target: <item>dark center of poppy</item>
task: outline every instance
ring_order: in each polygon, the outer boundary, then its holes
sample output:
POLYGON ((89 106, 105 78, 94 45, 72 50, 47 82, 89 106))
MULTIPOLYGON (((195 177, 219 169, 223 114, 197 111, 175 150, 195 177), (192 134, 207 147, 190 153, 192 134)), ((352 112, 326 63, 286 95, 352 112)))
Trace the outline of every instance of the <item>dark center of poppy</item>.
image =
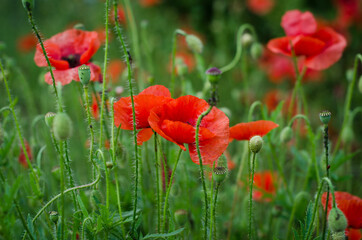
POLYGON ((70 55, 63 57, 62 56, 62 60, 64 60, 68 62, 69 63, 69 67, 72 68, 76 67, 80 65, 80 55, 78 54, 70 54, 70 55))

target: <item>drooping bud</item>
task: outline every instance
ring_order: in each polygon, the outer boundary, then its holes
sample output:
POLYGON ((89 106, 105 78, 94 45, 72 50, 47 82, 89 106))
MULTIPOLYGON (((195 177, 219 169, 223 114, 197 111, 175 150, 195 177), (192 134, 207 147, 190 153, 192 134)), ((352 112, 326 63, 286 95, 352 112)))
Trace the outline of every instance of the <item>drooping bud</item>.
POLYGON ((331 118, 331 113, 329 111, 325 110, 323 111, 319 114, 320 120, 323 124, 328 124, 331 118))
POLYGON ((49 214, 50 220, 55 224, 57 224, 59 216, 58 212, 54 211, 50 211, 49 214))
POLYGON ((249 33, 244 33, 241 37, 241 42, 243 47, 246 47, 250 45, 253 41, 253 36, 249 33))
POLYGON ((262 56, 263 52, 263 48, 262 44, 261 44, 257 42, 256 42, 252 44, 250 51, 251 57, 255 60, 257 60, 262 56))
POLYGON ((261 149, 263 145, 263 141, 262 137, 258 136, 254 136, 250 139, 249 143, 249 147, 250 151, 254 153, 258 153, 261 149))
POLYGON ((176 56, 175 63, 176 70, 178 75, 182 76, 186 74, 187 74, 188 70, 188 68, 183 59, 181 58, 177 58, 176 56))
POLYGON ((52 129, 54 118, 56 115, 56 114, 52 112, 48 112, 45 116, 45 122, 47 126, 51 129, 52 129))
POLYGON ((113 168, 113 162, 109 161, 107 162, 106 163, 106 167, 110 169, 113 168))
POLYGON ((293 135, 293 131, 291 127, 289 126, 288 126, 284 128, 283 129, 280 134, 280 138, 281 142, 286 143, 290 141, 292 139, 293 135))
POLYGON ((362 94, 362 76, 360 76, 358 83, 358 88, 360 93, 362 94))
POLYGON ((188 34, 185 39, 188 46, 191 50, 197 53, 201 53, 203 49, 203 44, 201 40, 196 36, 191 34, 188 34))
POLYGON ((347 227, 347 220, 343 212, 337 207, 333 207, 330 211, 329 213, 328 220, 328 225, 332 232, 344 232, 344 231, 347 227))
POLYGON ((23 7, 28 11, 32 11, 34 7, 34 0, 22 0, 23 7))
POLYGON ((207 80, 212 84, 217 84, 219 82, 222 72, 218 68, 214 67, 210 68, 204 73, 207 75, 207 80))
POLYGON ((71 136, 72 132, 72 122, 68 115, 65 113, 59 113, 54 117, 53 124, 53 131, 56 139, 62 141, 60 140, 65 140, 71 136))
POLYGON ((83 65, 79 67, 78 72, 79 78, 81 82, 84 85, 82 86, 87 86, 89 83, 91 75, 91 72, 90 67, 84 64, 83 65))

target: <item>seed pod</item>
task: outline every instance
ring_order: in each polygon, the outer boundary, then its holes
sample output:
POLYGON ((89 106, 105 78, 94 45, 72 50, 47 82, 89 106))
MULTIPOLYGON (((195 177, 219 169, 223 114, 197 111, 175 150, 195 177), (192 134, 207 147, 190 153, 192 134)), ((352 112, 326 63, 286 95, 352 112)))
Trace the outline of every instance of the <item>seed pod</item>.
POLYGON ((52 112, 48 112, 45 116, 45 122, 47 126, 51 129, 52 129, 54 118, 56 115, 56 114, 52 112))
POLYGON ((328 225, 332 232, 343 232, 347 227, 347 220, 343 212, 337 207, 333 207, 330 211, 329 213, 328 220, 328 225))
POLYGON ((80 80, 83 85, 83 86, 87 86, 89 83, 91 76, 91 71, 89 67, 90 66, 88 66, 84 64, 78 68, 78 73, 80 80))
POLYGON ((323 124, 328 124, 331 118, 331 113, 329 111, 325 110, 323 111, 319 114, 320 120, 323 124))
POLYGON ((186 37, 186 42, 189 48, 193 51, 197 53, 201 53, 203 49, 203 44, 201 40, 196 36, 191 34, 188 34, 186 37))
POLYGON ((262 56, 263 52, 263 47, 260 43, 256 42, 254 43, 253 43, 250 50, 251 56, 254 60, 257 60, 262 56))
POLYGON ((49 214, 49 216, 51 220, 54 224, 57 224, 59 216, 58 212, 54 211, 50 211, 49 214))
POLYGON ((250 151, 254 153, 258 153, 261 149, 263 145, 263 139, 259 136, 254 136, 250 139, 249 143, 249 147, 250 151))
POLYGON ((72 122, 68 115, 65 113, 59 113, 54 117, 53 124, 53 128, 54 134, 56 139, 60 141, 68 139, 71 136, 72 132, 72 122))
POLYGON ((207 75, 207 80, 212 84, 217 84, 219 82, 222 72, 218 68, 214 67, 210 68, 204 73, 207 75))
POLYGON ((280 138, 281 142, 286 143, 290 141, 292 139, 293 135, 293 131, 291 127, 287 126, 288 127, 284 127, 280 134, 280 138))
POLYGON ((113 168, 113 163, 111 161, 107 161, 109 162, 106 162, 106 167, 110 169, 113 168))

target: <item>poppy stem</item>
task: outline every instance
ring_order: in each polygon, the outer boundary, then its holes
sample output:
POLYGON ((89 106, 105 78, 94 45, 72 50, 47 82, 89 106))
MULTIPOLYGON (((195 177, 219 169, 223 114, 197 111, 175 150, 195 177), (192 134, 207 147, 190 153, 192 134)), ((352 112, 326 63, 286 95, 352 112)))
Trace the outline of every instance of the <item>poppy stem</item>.
MULTIPOLYGON (((166 214, 168 202, 170 192, 172 185, 174 175, 180 158, 182 151, 182 149, 180 149, 173 169, 171 175, 168 185, 167 191, 166 193, 164 206, 163 213, 163 222, 161 231, 162 233, 165 229, 166 221, 166 214)), ((167 174, 166 172, 165 174, 167 174)))
POLYGON ((172 50, 171 63, 172 67, 171 72, 171 96, 174 97, 175 83, 176 72, 175 63, 176 54, 177 46, 177 36, 179 35, 186 36, 186 33, 182 30, 180 29, 176 29, 173 34, 172 43, 172 50))
POLYGON ((207 238, 208 215, 209 208, 208 203, 208 196, 205 181, 203 166, 199 143, 199 135, 200 125, 203 118, 212 110, 212 106, 209 106, 209 108, 199 116, 197 122, 196 126, 195 139, 197 152, 199 161, 200 171, 203 188, 204 193, 205 209, 204 229, 204 239, 206 240, 207 238))
MULTIPOLYGON (((214 214, 214 208, 213 195, 214 185, 213 187, 214 181, 214 174, 211 175, 211 179, 210 196, 210 226, 209 230, 210 232, 209 239, 211 240, 213 235, 213 230, 214 214)), ((214 172, 215 165, 216 161, 215 160, 212 166, 212 173, 214 172)))
POLYGON ((160 232, 161 230, 161 207, 160 188, 160 175, 159 170, 160 166, 159 159, 159 154, 157 144, 157 134, 158 133, 154 132, 154 139, 155 157, 155 161, 156 179, 156 186, 157 204, 157 214, 158 218, 157 225, 157 231, 160 232))
POLYGON ((252 207, 253 203, 252 194, 253 190, 254 174, 255 165, 256 153, 253 153, 252 157, 252 161, 250 162, 249 175, 250 176, 249 183, 249 187, 250 191, 249 196, 249 226, 248 231, 249 239, 253 239, 252 229, 253 213, 252 215, 253 209, 252 211, 253 205, 252 207))
MULTIPOLYGON (((326 171, 326 175, 328 179, 330 177, 329 168, 330 170, 329 159, 328 136, 328 124, 324 124, 324 141, 325 155, 326 171)), ((323 228, 323 232, 322 239, 324 240, 325 238, 326 233, 327 229, 327 215, 328 211, 329 195, 330 189, 328 185, 327 187, 326 205, 325 209, 324 218, 323 228)))
POLYGON ((31 240, 35 240, 34 239, 33 235, 32 235, 27 223, 26 222, 24 217, 22 213, 18 202, 14 199, 15 206, 18 213, 23 226, 24 226, 24 227, 26 231, 26 233, 30 234, 29 235, 29 237, 31 240))
POLYGON ((61 221, 61 238, 62 240, 64 239, 65 221, 65 200, 64 193, 65 189, 65 185, 64 161, 65 163, 64 156, 64 142, 62 141, 59 142, 60 158, 59 157, 60 165, 60 169, 61 175, 60 179, 61 185, 61 207, 59 213, 60 211, 61 221))
POLYGON ((214 200, 214 204, 213 202, 214 207, 212 212, 214 224, 213 235, 213 239, 216 239, 216 212, 217 200, 220 184, 221 186, 221 183, 217 183, 215 193, 214 200))
MULTIPOLYGON (((288 119, 290 119, 291 118, 293 113, 294 101, 296 97, 297 92, 300 92, 301 84, 301 82, 304 76, 307 69, 307 68, 305 65, 300 73, 298 70, 298 68, 295 69, 296 75, 297 77, 296 82, 293 89, 292 93, 291 100, 288 111, 288 119)), ((295 57, 292 58, 295 59, 295 57)))

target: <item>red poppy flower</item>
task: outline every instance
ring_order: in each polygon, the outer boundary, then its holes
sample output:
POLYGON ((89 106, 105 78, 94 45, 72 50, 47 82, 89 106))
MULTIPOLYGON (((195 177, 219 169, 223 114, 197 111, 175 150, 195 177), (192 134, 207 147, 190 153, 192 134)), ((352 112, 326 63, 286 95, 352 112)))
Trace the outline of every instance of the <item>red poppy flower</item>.
MULTIPOLYGON (((28 166, 28 164, 26 160, 25 154, 23 150, 22 146, 20 146, 21 151, 18 159, 19 163, 25 168, 29 167, 28 166)), ((32 154, 31 149, 27 141, 24 141, 25 146, 26 150, 27 153, 30 161, 32 160, 32 154)))
POLYGON ((258 172, 254 174, 254 185, 255 187, 253 191, 253 199, 257 201, 262 201, 269 202, 273 199, 272 198, 270 198, 276 194, 276 186, 275 188, 276 183, 277 175, 274 173, 270 171, 264 171, 262 172, 258 172))
POLYGON ((272 52, 282 54, 288 56, 292 56, 292 46, 297 57, 304 57, 304 65, 310 69, 321 70, 328 68, 341 58, 343 51, 346 46, 346 41, 344 37, 328 27, 324 27, 318 28, 313 15, 309 12, 302 13, 298 10, 292 10, 284 14, 281 24, 285 31, 287 36, 270 40, 267 46, 272 52))
POLYGON ((107 71, 109 75, 113 82, 117 82, 118 78, 120 77, 122 73, 125 68, 124 62, 120 61, 122 60, 114 60, 110 61, 108 67, 107 71))
MULTIPOLYGON (((190 156, 194 163, 199 164, 195 141, 196 122, 198 118, 209 106, 209 105, 206 101, 193 96, 188 95, 186 96, 182 96, 152 110, 149 117, 149 123, 152 129, 167 140, 176 143, 181 149, 186 150, 184 144, 188 144, 190 156)), ((202 157, 203 164, 208 165, 217 160, 226 149, 228 145, 229 129, 228 131, 229 120, 225 114, 220 110, 214 107, 209 114, 204 117, 201 123, 199 135, 200 150, 202 157)))
POLYGON ((360 230, 359 229, 347 228, 345 232, 345 234, 348 238, 348 240, 360 240, 362 239, 362 235, 360 230))
POLYGON ((261 120, 252 122, 244 123, 240 123, 230 128, 230 140, 235 140, 233 139, 240 140, 249 140, 254 136, 258 136, 262 137, 268 133, 270 131, 275 128, 279 126, 279 125, 271 121, 264 120, 261 120))
POLYGON ((335 23, 338 27, 342 28, 346 28, 348 27, 355 22, 356 23, 361 23, 361 12, 360 1, 358 0, 335 0, 336 7, 337 11, 337 20, 336 18, 335 23))
MULTIPOLYGON (((69 84, 72 80, 79 81, 78 70, 79 66, 85 64, 89 66, 91 70, 91 81, 101 81, 101 70, 99 66, 89 62, 91 58, 96 52, 100 46, 100 41, 98 37, 98 33, 94 31, 93 32, 89 32, 77 29, 69 29, 52 37, 44 42, 51 66, 55 68, 53 71, 56 82, 59 82, 63 85, 69 84)), ((39 43, 35 53, 34 60, 37 66, 43 67, 48 66, 39 43)), ((45 80, 48 84, 52 84, 52 79, 49 71, 45 76, 45 80)))
POLYGON ((25 53, 29 52, 35 48, 38 42, 36 37, 31 33, 25 35, 20 37, 17 41, 17 49, 21 52, 25 53))
POLYGON ((146 7, 151 7, 160 3, 162 1, 160 0, 140 0, 140 2, 141 6, 146 7))
MULTIPOLYGON (((182 60, 185 65, 187 66, 188 70, 188 71, 192 71, 194 69, 195 65, 195 61, 193 57, 194 56, 190 54, 185 52, 177 52, 175 56, 176 63, 178 58, 182 60)), ((170 60, 168 68, 169 70, 170 73, 172 68, 172 64, 171 60, 170 60)), ((176 69, 176 74, 177 72, 177 67, 176 69)))
MULTIPOLYGON (((356 196, 350 194, 346 192, 342 192, 336 191, 335 193, 336 203, 338 207, 345 215, 347 219, 348 223, 348 227, 359 229, 362 228, 362 199, 356 196)), ((323 205, 324 208, 325 206, 327 193, 325 192, 322 196, 321 201, 323 205)), ((328 214, 332 206, 332 195, 330 194, 328 205, 328 214)))
POLYGON ((258 15, 264 15, 270 12, 274 6, 274 1, 272 0, 247 0, 247 6, 249 10, 258 15))
MULTIPOLYGON (((138 95, 134 96, 134 100, 136 117, 136 129, 142 129, 137 135, 138 145, 142 145, 143 142, 149 140, 153 133, 148 120, 151 110, 155 107, 163 104, 167 102, 172 100, 171 95, 168 89, 161 85, 155 85, 149 87, 144 90, 138 95)), ((124 97, 117 101, 114 105, 115 124, 117 127, 121 124, 121 129, 129 130, 133 130, 133 119, 132 110, 131 97, 124 97)))

